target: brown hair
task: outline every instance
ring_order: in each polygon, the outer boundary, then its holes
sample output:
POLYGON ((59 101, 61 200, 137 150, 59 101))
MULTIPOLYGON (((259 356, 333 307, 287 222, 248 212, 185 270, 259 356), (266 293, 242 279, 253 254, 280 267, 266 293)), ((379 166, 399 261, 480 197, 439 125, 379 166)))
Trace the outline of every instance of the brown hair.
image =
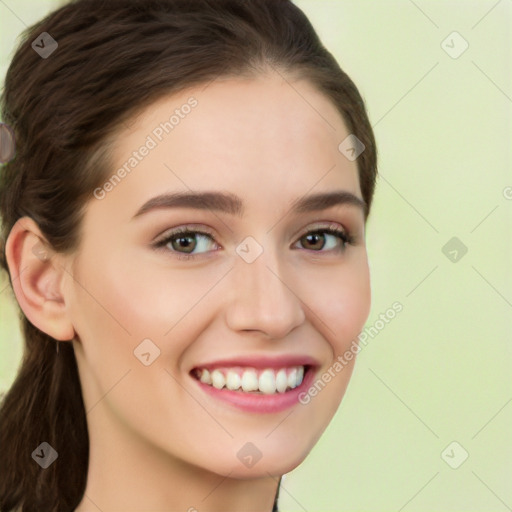
MULTIPOLYGON (((325 49, 304 13, 289 0, 73 0, 25 31, 7 73, 1 107, 3 121, 13 129, 17 146, 15 157, 0 169, 0 213, 2 220, 0 263, 8 273, 4 243, 15 222, 24 215, 33 218, 52 247, 59 252, 71 251, 78 246, 80 223, 85 207, 92 194, 112 172, 108 149, 118 127, 160 97, 225 76, 255 76, 274 68, 290 77, 307 79, 336 106, 349 130, 367 147, 357 159, 362 194, 369 211, 376 179, 376 145, 363 100, 353 82, 341 69, 331 54, 325 49), (45 31, 59 44, 56 50, 43 59, 31 45, 45 31)), ((55 340, 32 325, 24 315, 20 315, 25 343, 23 359, 15 381, 0 405, 0 506, 2 512, 43 510, 53 512, 74 510, 82 499, 86 484, 89 445, 85 410, 72 343, 60 343, 57 355, 55 340), (45 441, 58 451, 58 460, 44 471, 31 459, 31 452, 45 441)))

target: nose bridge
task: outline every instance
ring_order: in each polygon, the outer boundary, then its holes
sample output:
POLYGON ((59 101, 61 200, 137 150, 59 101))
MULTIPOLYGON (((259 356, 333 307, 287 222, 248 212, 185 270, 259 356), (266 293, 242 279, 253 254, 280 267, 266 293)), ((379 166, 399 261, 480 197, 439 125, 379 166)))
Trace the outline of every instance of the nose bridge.
POLYGON ((235 267, 233 271, 233 281, 234 291, 231 302, 228 306, 227 319, 230 328, 234 330, 255 330, 263 332, 273 338, 282 338, 290 331, 302 323, 305 317, 302 304, 298 297, 293 292, 293 284, 290 277, 291 273, 283 271, 283 264, 277 252, 268 247, 260 249, 260 253, 254 260, 244 257, 244 255, 259 248, 250 242, 246 247, 242 242, 237 249, 239 256, 235 261, 235 267), (249 247, 249 251, 244 252, 249 247))

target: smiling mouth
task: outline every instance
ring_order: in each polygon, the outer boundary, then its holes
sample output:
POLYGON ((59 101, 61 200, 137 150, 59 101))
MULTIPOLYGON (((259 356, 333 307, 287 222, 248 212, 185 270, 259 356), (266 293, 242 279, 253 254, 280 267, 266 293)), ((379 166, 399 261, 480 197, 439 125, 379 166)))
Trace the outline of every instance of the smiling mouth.
POLYGON ((194 368, 190 373, 192 377, 204 384, 220 390, 224 389, 241 393, 268 395, 282 394, 290 391, 296 388, 302 384, 304 376, 312 367, 309 365, 298 365, 279 368, 272 368, 258 369, 251 367, 221 367, 213 369, 201 368, 194 368))

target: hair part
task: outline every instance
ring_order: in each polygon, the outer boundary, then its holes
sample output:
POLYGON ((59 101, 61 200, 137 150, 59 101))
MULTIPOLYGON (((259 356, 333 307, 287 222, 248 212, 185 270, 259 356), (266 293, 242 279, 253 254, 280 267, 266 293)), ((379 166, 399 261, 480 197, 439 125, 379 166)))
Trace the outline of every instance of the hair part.
MULTIPOLYGON (((116 134, 133 116, 162 97, 222 77, 254 77, 273 70, 295 79, 306 79, 333 102, 351 133, 361 140, 366 149, 357 159, 361 191, 369 212, 377 173, 377 149, 363 100, 352 80, 342 71, 333 56, 325 49, 305 14, 289 0, 73 0, 26 30, 8 70, 0 106, 3 120, 15 132, 16 156, 0 169, 0 214, 3 220, 0 241, 0 265, 8 272, 4 244, 16 220, 26 215, 34 220, 55 252, 73 251, 79 243, 81 219, 94 190, 112 173, 111 146, 116 134), (42 32, 47 32, 58 42, 58 48, 44 60, 30 45, 42 32)), ((22 329, 25 342, 23 359, 14 383, 0 404, 0 508, 3 512, 43 510, 54 512, 74 510, 83 498, 87 476, 89 445, 86 416, 72 343, 61 343, 57 355, 55 340, 32 325, 22 313, 22 329), (31 458, 31 452, 46 441, 58 451, 58 461, 43 471, 31 458)))

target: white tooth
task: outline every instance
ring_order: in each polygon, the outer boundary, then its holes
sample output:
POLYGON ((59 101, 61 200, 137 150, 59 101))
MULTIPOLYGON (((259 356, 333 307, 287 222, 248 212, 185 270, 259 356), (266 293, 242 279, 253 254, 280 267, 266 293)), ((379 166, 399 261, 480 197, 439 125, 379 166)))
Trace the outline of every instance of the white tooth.
POLYGON ((290 387, 292 389, 296 387, 297 385, 297 369, 295 366, 294 369, 293 367, 288 375, 288 387, 290 387))
POLYGON ((226 380, 226 387, 230 390, 237 390, 239 389, 241 384, 241 380, 240 376, 236 372, 232 370, 228 370, 226 380))
POLYGON ((205 369, 203 369, 201 374, 200 381, 206 384, 210 384, 212 383, 211 376, 209 370, 205 369))
POLYGON ((275 374, 273 370, 269 369, 265 369, 260 375, 259 380, 259 390, 266 394, 275 394, 276 390, 275 378, 275 374))
POLYGON ((252 369, 250 369, 243 372, 241 380, 241 385, 244 392, 257 391, 258 389, 258 377, 256 371, 252 369))
POLYGON ((288 381, 287 374, 285 369, 281 369, 277 372, 276 377, 276 387, 277 391, 281 393, 285 392, 286 389, 288 385, 288 381))
POLYGON ((218 389, 222 389, 224 387, 225 383, 225 378, 223 374, 220 370, 214 370, 211 374, 212 383, 214 387, 218 389))
POLYGON ((297 386, 298 386, 302 383, 304 374, 304 366, 300 366, 298 369, 297 374, 297 386))

